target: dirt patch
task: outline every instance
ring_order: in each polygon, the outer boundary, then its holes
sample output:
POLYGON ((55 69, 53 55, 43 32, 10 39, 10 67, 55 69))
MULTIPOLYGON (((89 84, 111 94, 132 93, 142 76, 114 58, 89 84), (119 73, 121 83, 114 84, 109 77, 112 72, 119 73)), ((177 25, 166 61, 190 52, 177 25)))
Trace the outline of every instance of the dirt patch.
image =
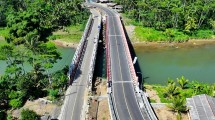
MULTIPOLYGON (((177 118, 176 113, 175 113, 168 108, 169 107, 163 106, 165 107, 156 108, 154 109, 157 116, 159 120, 177 120, 177 118)), ((182 120, 189 120, 187 113, 182 113, 182 120)))
POLYGON ((39 99, 32 101, 27 101, 24 106, 20 109, 14 110, 12 112, 12 116, 17 117, 15 118, 19 118, 21 113, 22 109, 27 109, 27 108, 34 111, 39 115, 41 116, 45 115, 49 115, 56 114, 54 113, 56 109, 60 109, 60 107, 54 104, 50 103, 47 102, 39 99))
POLYGON ((89 120, 95 119, 100 120, 108 120, 110 119, 110 115, 108 103, 107 91, 106 80, 100 79, 102 78, 97 78, 95 83, 95 87, 92 89, 94 90, 92 93, 93 96, 90 96, 89 107, 88 114, 89 112, 88 117, 89 120))
POLYGON ((127 25, 129 26, 125 26, 126 31, 128 35, 132 41, 132 42, 136 42, 134 41, 136 40, 134 36, 135 31, 134 33, 135 27, 134 25, 127 25))
POLYGON ((0 40, 4 40, 4 37, 0 36, 0 40))
POLYGON ((92 98, 91 100, 90 98, 89 104, 90 104, 89 108, 89 112, 88 119, 90 120, 92 120, 95 119, 93 120, 97 119, 97 115, 98 111, 99 101, 98 102, 97 98, 92 98))
POLYGON ((145 84, 146 92, 151 100, 153 100, 157 103, 161 103, 160 99, 156 91, 157 90, 153 90, 152 86, 146 85, 145 84))
POLYGON ((64 47, 77 48, 78 44, 79 43, 71 43, 62 41, 59 39, 60 40, 56 40, 52 41, 56 44, 55 45, 59 46, 64 47))
POLYGON ((111 118, 110 117, 110 113, 108 104, 108 100, 106 99, 104 99, 99 102, 98 113, 97 119, 100 120, 110 120, 111 118))

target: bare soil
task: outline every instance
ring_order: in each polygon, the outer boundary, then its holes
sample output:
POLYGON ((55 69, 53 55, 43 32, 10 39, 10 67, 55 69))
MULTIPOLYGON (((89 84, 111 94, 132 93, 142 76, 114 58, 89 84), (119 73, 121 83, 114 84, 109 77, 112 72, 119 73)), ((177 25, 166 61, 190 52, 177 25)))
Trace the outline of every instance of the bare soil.
POLYGON ((94 119, 101 120, 110 120, 109 105, 108 107, 107 91, 106 80, 102 80, 101 78, 97 78, 95 83, 95 87, 93 92, 93 96, 90 97, 93 99, 91 99, 89 108, 88 113, 89 111, 88 119, 90 120, 94 119))
MULTIPOLYGON (((159 120, 177 120, 176 113, 175 113, 168 108, 166 107, 161 107, 163 108, 158 108, 154 109, 157 116, 159 120)), ((187 113, 182 113, 182 120, 189 120, 187 113)))
MULTIPOLYGON (((154 108, 154 110, 159 120, 177 120, 177 118, 175 112, 171 111, 172 110, 165 106, 162 107, 154 108)), ((154 91, 151 85, 145 85, 146 91, 148 94, 150 99, 152 99, 156 101, 156 103, 161 103, 160 100, 160 99, 155 89, 154 91)), ((182 120, 189 120, 187 113, 182 113, 182 120)))
POLYGON ((146 93, 148 93, 150 99, 156 100, 154 101, 157 103, 161 103, 160 99, 156 91, 157 90, 153 90, 152 86, 148 85, 145 85, 146 89, 146 93))
POLYGON ((59 46, 64 47, 77 48, 78 44, 79 43, 74 43, 70 42, 72 43, 63 41, 62 42, 59 38, 59 41, 58 39, 53 41, 55 44, 55 45, 59 46))
POLYGON ((46 115, 50 115, 54 113, 56 109, 60 109, 58 108, 60 107, 54 104, 45 102, 38 99, 37 100, 31 101, 27 101, 24 106, 20 109, 13 110, 12 112, 12 116, 14 116, 16 118, 20 118, 21 111, 24 109, 29 109, 34 111, 39 115, 41 116, 46 115))

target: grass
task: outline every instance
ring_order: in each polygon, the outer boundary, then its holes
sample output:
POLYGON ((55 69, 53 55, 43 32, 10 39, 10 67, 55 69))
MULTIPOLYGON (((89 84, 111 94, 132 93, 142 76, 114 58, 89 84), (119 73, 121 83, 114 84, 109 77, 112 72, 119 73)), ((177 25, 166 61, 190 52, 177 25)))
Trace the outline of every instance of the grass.
POLYGON ((134 32, 134 37, 140 42, 147 41, 151 42, 152 41, 158 42, 159 41, 176 42, 182 42, 186 41, 190 39, 208 39, 215 38, 214 32, 210 29, 202 29, 191 32, 193 33, 186 34, 183 30, 177 29, 169 28, 163 31, 161 30, 157 30, 152 27, 146 27, 142 26, 142 24, 137 21, 133 20, 135 19, 131 19, 125 14, 121 14, 122 17, 125 25, 132 25, 136 26, 134 32))
POLYGON ((156 90, 157 93, 160 99, 161 103, 171 103, 170 99, 165 98, 163 93, 165 92, 165 87, 158 85, 152 85, 154 90, 156 90))
POLYGON ((149 98, 150 103, 156 103, 156 100, 150 98, 150 100, 149 98))
POLYGON ((59 40, 70 43, 78 43, 80 40, 82 36, 85 25, 85 23, 81 24, 78 24, 66 27, 66 28, 53 32, 53 35, 49 36, 49 38, 47 39, 52 40, 59 40))
POLYGON ((136 26, 135 31, 134 29, 135 33, 135 37, 140 41, 166 41, 167 39, 165 35, 164 35, 162 31, 158 31, 152 28, 139 26, 136 26))

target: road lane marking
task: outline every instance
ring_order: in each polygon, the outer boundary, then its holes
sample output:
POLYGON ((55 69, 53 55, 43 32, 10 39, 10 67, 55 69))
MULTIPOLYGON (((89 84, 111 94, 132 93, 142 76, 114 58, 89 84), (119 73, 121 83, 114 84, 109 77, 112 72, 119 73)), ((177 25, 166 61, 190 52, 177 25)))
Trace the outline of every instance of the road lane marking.
MULTIPOLYGON (((119 119, 120 120, 119 114, 118 114, 118 111, 116 106, 116 102, 113 94, 113 98, 114 98, 115 109, 116 108, 116 114, 117 114, 117 116, 119 119)), ((112 49, 110 49, 110 55, 112 52, 111 53, 112 49)), ((109 20, 111 19, 108 16, 109 20)), ((113 93, 115 90, 113 89, 113 93)), ((111 74, 112 74, 112 71, 111 71, 111 74)), ((112 64, 113 62, 111 62, 112 64)), ((110 40, 110 37, 109 40, 110 40)), ((109 44, 110 44, 110 41, 109 44)), ((111 68, 111 69, 113 69, 111 68)), ((111 59, 112 60, 112 59, 111 59)), ((110 64, 111 65, 111 64, 110 64)), ((112 66, 111 66, 112 67, 112 66)))
MULTIPOLYGON (((130 70, 129 64, 128 61, 129 63, 128 58, 129 56, 126 55, 127 61, 128 66, 127 66, 129 70, 130 75, 129 73, 129 75, 131 80, 132 80, 133 80, 132 75, 130 74, 132 74, 130 70)), ((134 89, 132 89, 132 90, 134 94, 137 105, 139 106, 136 95, 134 89)), ((140 107, 138 107, 142 117, 143 119, 144 117, 141 111, 140 107)), ((125 45, 123 41, 123 46, 125 47, 123 47, 126 52, 125 48, 126 50, 125 45)), ((117 19, 118 23, 121 23, 119 19, 117 19)), ((119 30, 123 33, 122 29, 119 30)), ((132 83, 132 88, 134 88, 133 84, 132 83)), ((125 37, 124 37, 121 39, 125 39, 125 37)), ((134 81, 130 81, 132 82, 134 81)))
MULTIPOLYGON (((129 115, 131 119, 132 120, 131 112, 130 111, 128 107, 127 101, 125 96, 124 85, 123 83, 122 85, 123 89, 123 93, 126 105, 126 107, 128 111, 129 115)), ((120 69, 120 74, 121 80, 123 80, 122 73, 121 64, 119 54, 119 48, 117 45, 117 52, 118 58, 120 69)), ((118 44, 118 41, 115 35, 116 44, 118 44)), ((114 25, 114 32, 116 35, 116 29, 114 25)), ((113 22, 114 22, 113 16, 112 18, 113 22)))

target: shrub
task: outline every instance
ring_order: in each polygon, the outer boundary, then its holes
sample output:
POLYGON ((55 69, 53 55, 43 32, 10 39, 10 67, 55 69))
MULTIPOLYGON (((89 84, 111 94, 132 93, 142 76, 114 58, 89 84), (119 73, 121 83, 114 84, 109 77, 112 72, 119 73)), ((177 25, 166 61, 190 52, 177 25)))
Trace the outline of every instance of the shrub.
POLYGON ((49 96, 53 98, 57 98, 58 94, 58 89, 50 89, 49 92, 49 96))
POLYGON ((10 100, 9 105, 13 108, 18 108, 22 106, 22 99, 21 101, 18 97, 18 99, 14 99, 10 100))
POLYGON ((21 120, 39 120, 39 116, 33 111, 28 109, 23 109, 21 113, 21 120))
POLYGON ((162 33, 164 32, 156 30, 153 28, 145 27, 137 26, 135 29, 135 36, 141 41, 163 41, 167 40, 167 37, 162 33))
POLYGON ((212 38, 213 32, 212 30, 199 30, 195 32, 195 38, 208 39, 212 38))

